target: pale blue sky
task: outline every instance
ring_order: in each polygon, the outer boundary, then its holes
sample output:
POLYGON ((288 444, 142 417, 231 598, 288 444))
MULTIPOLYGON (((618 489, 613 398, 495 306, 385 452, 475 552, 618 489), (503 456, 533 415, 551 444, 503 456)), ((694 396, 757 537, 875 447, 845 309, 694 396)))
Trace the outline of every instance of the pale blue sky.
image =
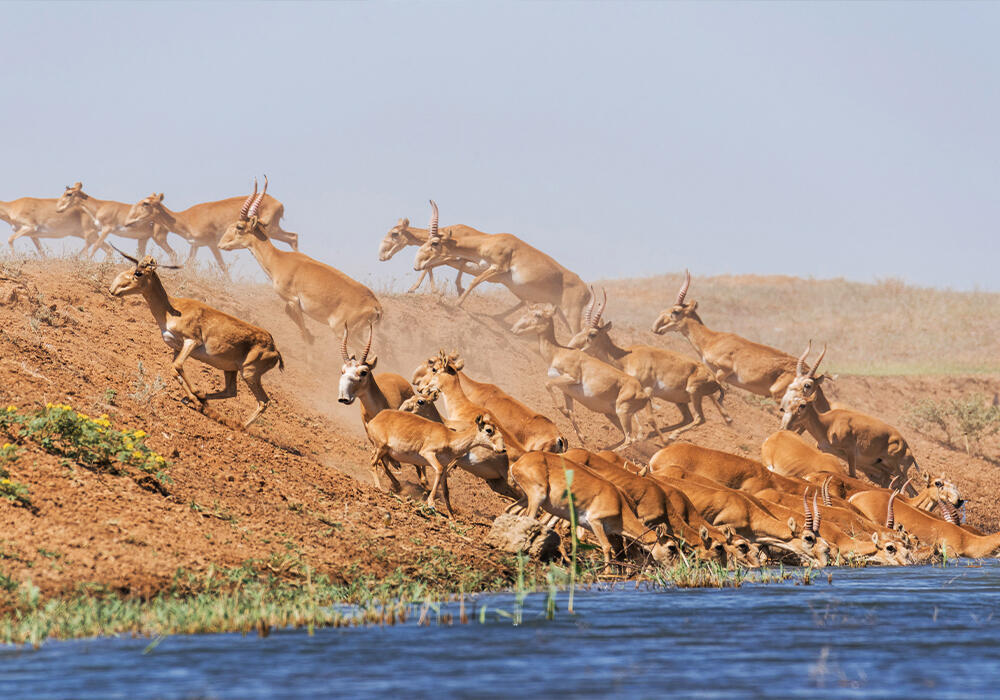
POLYGON ((286 228, 300 232, 304 250, 363 280, 413 276, 411 251, 385 264, 376 260, 377 242, 401 215, 426 226, 429 197, 439 202, 443 224, 464 223, 488 232, 512 231, 589 279, 656 274, 690 267, 693 273, 781 273, 866 280, 897 276, 924 285, 999 289, 994 241, 1000 228, 1000 5, 947 3, 564 3, 0 4, 4 101, 0 198, 59 195, 64 185, 79 179, 94 196, 131 202, 159 190, 173 209, 245 192, 254 174, 268 173, 272 192, 286 204, 286 228))

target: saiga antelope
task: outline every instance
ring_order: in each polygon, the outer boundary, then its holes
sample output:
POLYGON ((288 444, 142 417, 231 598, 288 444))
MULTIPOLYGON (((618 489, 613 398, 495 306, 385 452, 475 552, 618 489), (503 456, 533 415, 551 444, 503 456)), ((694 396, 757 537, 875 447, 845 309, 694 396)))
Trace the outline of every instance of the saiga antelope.
POLYGON ((678 555, 677 545, 667 537, 645 527, 632 512, 623 495, 613 484, 561 455, 541 452, 529 452, 511 465, 511 479, 524 491, 528 517, 535 519, 540 509, 569 522, 570 512, 568 494, 572 495, 577 522, 592 531, 602 550, 606 567, 611 564, 613 550, 609 535, 626 536, 650 550, 653 558, 658 564, 668 565, 674 562, 678 555), (572 485, 567 482, 567 472, 572 472, 572 485))
MULTIPOLYGON (((892 478, 897 476, 905 482, 909 468, 917 464, 906 441, 896 429, 876 418, 849 409, 839 408, 822 412, 817 409, 815 395, 811 397, 799 396, 786 400, 781 425, 783 429, 805 428, 816 440, 821 450, 836 455, 848 464, 849 476, 856 477, 859 469, 881 486, 887 486, 892 478)), ((910 487, 910 495, 916 494, 915 488, 910 487)))
MULTIPOLYGON (((411 227, 408 218, 401 218, 393 228, 389 230, 382 240, 379 248, 378 259, 382 261, 388 261, 396 254, 408 246, 421 246, 427 241, 430 229, 422 229, 411 227)), ((454 258, 443 260, 422 270, 416 282, 408 289, 407 293, 415 292, 427 276, 432 292, 435 288, 433 268, 440 266, 448 266, 456 269, 455 285, 459 296, 465 292, 461 282, 463 273, 477 275, 485 270, 482 265, 476 265, 466 260, 454 258)), ((442 228, 443 235, 451 235, 452 231, 463 233, 476 230, 460 225, 442 228)))
POLYGON ((840 475, 846 475, 845 464, 832 454, 823 452, 815 448, 794 432, 785 430, 777 430, 763 442, 761 449, 761 461, 770 470, 786 476, 804 478, 816 473, 840 475))
MULTIPOLYGON (((56 208, 59 200, 25 197, 7 202, 0 202, 0 219, 10 224, 14 232, 7 241, 12 250, 18 238, 27 237, 32 241, 39 255, 45 254, 40 242, 39 238, 52 238, 79 237, 85 241, 83 252, 87 250, 96 239, 98 232, 90 216, 81 211, 58 212, 56 208)), ((102 249, 107 253, 111 252, 107 244, 101 244, 102 249)))
POLYGON ((484 408, 497 418, 527 451, 565 452, 568 445, 560 430, 550 419, 527 406, 505 392, 496 385, 474 380, 464 373, 464 360, 455 352, 443 358, 439 355, 428 359, 426 363, 418 366, 413 375, 413 384, 419 387, 426 386, 432 374, 445 362, 449 362, 459 378, 461 388, 470 401, 484 408))
POLYGON ((734 536, 734 532, 728 529, 724 532, 705 521, 682 492, 647 478, 640 477, 595 453, 575 447, 564 453, 567 459, 583 466, 613 484, 629 498, 639 519, 648 527, 664 522, 668 527, 668 534, 692 547, 699 558, 724 564, 729 563, 758 568, 761 564, 759 550, 745 539, 734 536))
POLYGON ((265 177, 264 190, 258 195, 255 190, 244 202, 237 219, 231 222, 218 244, 222 250, 248 249, 268 276, 276 292, 285 302, 285 312, 298 327, 307 343, 312 344, 315 340, 306 327, 303 314, 330 327, 337 334, 346 325, 351 332, 376 323, 381 319, 383 311, 381 305, 371 290, 334 268, 296 251, 280 251, 270 240, 267 225, 259 216, 259 209, 267 190, 267 181, 265 177))
POLYGON ((549 256, 510 234, 485 234, 469 228, 438 230, 438 206, 431 200, 432 218, 427 241, 420 246, 414 262, 414 269, 420 271, 449 260, 459 258, 476 264, 485 263, 487 268, 476 276, 458 300, 459 306, 480 283, 488 281, 505 285, 520 300, 515 306, 494 316, 501 320, 529 303, 552 304, 574 334, 580 330, 582 312, 590 297, 589 289, 579 277, 549 256))
POLYGON ((432 421, 444 423, 444 419, 440 414, 435 405, 436 401, 440 394, 435 390, 429 390, 425 392, 418 391, 414 395, 407 399, 400 405, 398 410, 409 412, 420 416, 432 421))
MULTIPOLYGON (((147 303, 164 341, 174 352, 172 367, 176 377, 190 400, 203 407, 207 401, 236 397, 238 373, 257 399, 257 408, 243 424, 244 429, 253 423, 267 407, 270 400, 261 383, 262 376, 276 366, 283 370, 283 361, 270 333, 193 299, 168 296, 156 272, 157 264, 149 255, 140 261, 118 251, 124 257, 135 264, 135 269, 124 271, 117 276, 110 287, 111 294, 118 297, 140 293, 147 303), (225 389, 207 395, 195 392, 185 374, 183 364, 190 357, 223 371, 225 379, 225 389)), ((162 266, 168 269, 178 269, 174 266, 162 266)))
POLYGON ((906 532, 919 538, 920 542, 938 547, 946 547, 950 554, 964 557, 979 558, 991 556, 1000 556, 1000 532, 989 535, 977 535, 957 525, 935 517, 925 511, 913 507, 894 498, 896 492, 880 490, 860 493, 851 497, 850 501, 870 518, 877 521, 882 517, 887 517, 887 527, 892 527, 897 523, 903 526, 906 532), (890 502, 895 501, 890 510, 890 502))
MULTIPOLYGON (((787 388, 797 376, 796 368, 804 361, 770 347, 750 341, 732 333, 714 331, 706 327, 697 312, 698 301, 684 302, 692 279, 687 270, 674 305, 659 316, 651 329, 657 334, 680 332, 691 344, 703 362, 719 381, 780 402, 787 388)), ((827 409, 828 405, 821 389, 822 376, 815 376, 813 380, 818 405, 827 409)))
POLYGON ((644 389, 635 378, 581 351, 562 346, 556 341, 554 327, 554 310, 550 308, 533 307, 516 322, 512 329, 515 335, 534 334, 538 336, 540 353, 549 365, 548 377, 545 384, 557 407, 571 422, 579 440, 584 442, 574 415, 574 400, 595 412, 603 414, 622 431, 624 437, 620 446, 624 447, 642 438, 638 431, 633 431, 633 419, 641 408, 648 408, 650 421, 654 433, 662 437, 655 420, 650 390, 644 389), (563 398, 563 405, 559 406, 559 396, 563 398))
POLYGON ((433 468, 435 472, 426 504, 434 509, 434 500, 439 484, 443 486, 444 499, 447 512, 452 513, 447 484, 447 472, 474 447, 484 447, 501 454, 505 451, 503 440, 495 424, 482 416, 477 416, 474 424, 462 430, 452 430, 443 425, 403 411, 388 409, 380 412, 366 424, 366 430, 373 447, 371 463, 375 484, 379 487, 378 470, 379 464, 392 483, 394 492, 399 490, 399 484, 385 463, 385 459, 433 468))
POLYGON ((651 389, 653 397, 675 404, 681 413, 681 422, 663 428, 663 431, 673 431, 668 438, 672 440, 687 430, 700 426, 706 422, 702 405, 703 398, 707 396, 728 425, 732 420, 722 407, 724 389, 703 365, 675 352, 646 345, 634 345, 624 348, 616 345, 610 337, 611 322, 601 323, 607 299, 605 292, 603 304, 594 312, 596 297, 592 292, 592 302, 587 312, 584 328, 567 343, 567 347, 582 350, 636 378, 644 388, 651 389), (690 413, 693 405, 697 420, 690 413))
POLYGON ((168 230, 154 221, 148 221, 131 226, 124 225, 131 205, 117 201, 96 199, 82 191, 82 183, 77 182, 72 186, 68 186, 58 200, 56 206, 56 212, 76 210, 86 213, 92 220, 99 232, 97 238, 82 253, 91 258, 98 248, 106 248, 105 241, 110 234, 125 238, 136 240, 138 245, 138 258, 145 256, 150 238, 176 262, 177 255, 167 242, 168 230))
MULTIPOLYGON (((134 226, 143 222, 154 222, 186 239, 191 247, 185 264, 192 262, 200 247, 208 247, 221 270, 228 275, 228 268, 219 251, 219 242, 240 211, 241 196, 197 204, 182 211, 172 211, 163 205, 164 193, 154 193, 131 206, 124 222, 124 226, 134 226)), ((268 238, 288 243, 294 251, 298 249, 298 235, 282 229, 279 223, 284 214, 283 204, 272 197, 265 197, 258 205, 258 218, 260 226, 268 238)))
POLYGON ((719 485, 710 486, 701 481, 692 479, 676 480, 654 473, 649 476, 660 483, 681 490, 706 520, 717 527, 728 525, 741 535, 758 543, 769 545, 793 554, 803 560, 826 566, 831 554, 830 546, 813 530, 800 526, 794 513, 778 505, 766 504, 748 494, 719 485))

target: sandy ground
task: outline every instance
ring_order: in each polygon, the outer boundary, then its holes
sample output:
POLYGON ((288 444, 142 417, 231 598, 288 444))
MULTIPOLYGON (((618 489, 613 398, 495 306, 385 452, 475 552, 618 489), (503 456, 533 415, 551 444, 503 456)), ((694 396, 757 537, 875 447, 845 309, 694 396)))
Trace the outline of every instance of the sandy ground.
MULTIPOLYGON (((297 556, 321 572, 345 580, 364 572, 379 575, 411 567, 434 546, 488 572, 505 572, 503 554, 481 543, 489 523, 505 503, 463 471, 451 477, 454 520, 431 515, 373 486, 358 408, 335 403, 340 364, 339 338, 314 324, 320 342, 308 350, 269 286, 230 283, 185 272, 162 272, 169 293, 201 299, 271 330, 288 369, 264 378, 273 400, 268 412, 246 433, 237 432, 183 405, 169 366, 170 356, 142 298, 115 299, 105 290, 121 266, 59 259, 10 263, 0 268, 0 402, 27 409, 61 401, 90 414, 108 413, 116 426, 146 429, 151 447, 170 459, 168 494, 146 491, 129 478, 94 473, 30 447, 10 468, 13 479, 29 486, 36 514, 0 499, 0 571, 15 581, 30 580, 48 594, 94 583, 122 592, 148 594, 168 585, 178 568, 199 572, 256 559, 281 574, 297 556), (154 385, 159 375, 164 387, 145 400, 141 385, 154 385)), ((455 309, 453 296, 383 296, 386 313, 374 345, 379 371, 396 371, 408 377, 417 364, 442 348, 463 352, 470 377, 491 380, 555 420, 570 437, 573 432, 542 387, 545 367, 534 342, 519 339, 480 312, 504 308, 508 300, 472 297, 467 309, 455 309)), ((997 530, 1000 514, 994 499, 1000 482, 998 466, 917 434, 902 423, 907 410, 924 395, 945 398, 1000 391, 1000 376, 840 377, 829 385, 830 397, 878 416, 904 430, 922 468, 951 477, 969 500, 968 521, 988 531, 997 530)), ((708 423, 682 436, 698 444, 758 457, 760 443, 779 426, 775 407, 734 389, 726 397, 734 423, 727 427, 706 401, 708 423)), ((617 442, 617 432, 604 418, 581 410, 589 448, 617 442)), ((236 420, 252 411, 253 400, 242 384, 238 398, 216 404, 216 411, 236 420)), ((221 387, 221 374, 192 360, 188 374, 199 389, 221 387)), ((646 460, 659 446, 651 440, 627 451, 635 459, 646 460)), ((658 404, 660 425, 676 421, 676 408, 658 404)), ((661 309, 645 308, 650 321, 661 309)), ((639 332, 622 325, 624 336, 639 332)))

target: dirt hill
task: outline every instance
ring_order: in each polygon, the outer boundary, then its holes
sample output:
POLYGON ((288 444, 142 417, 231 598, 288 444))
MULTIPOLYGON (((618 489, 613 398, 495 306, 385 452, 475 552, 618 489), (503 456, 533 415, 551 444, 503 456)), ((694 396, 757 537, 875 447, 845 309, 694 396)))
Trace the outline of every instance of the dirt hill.
MULTIPOLYGON (((449 578, 454 562, 472 563, 484 581, 506 574, 510 559, 481 543, 487 526, 504 503, 463 471, 451 478, 456 518, 451 522, 373 487, 358 405, 346 407, 335 402, 340 364, 339 338, 314 325, 320 342, 308 350, 269 285, 225 282, 209 273, 163 271, 162 278, 171 295, 195 297, 271 330, 288 368, 264 377, 273 405, 247 433, 237 432, 183 404, 169 365, 170 355, 141 297, 115 299, 106 290, 121 265, 53 259, 8 261, 0 265, 0 402, 26 412, 62 402, 87 415, 107 414, 113 426, 146 430, 148 445, 171 462, 161 491, 133 478, 92 471, 26 442, 17 458, 6 465, 12 480, 28 486, 32 510, 0 498, 0 575, 15 583, 30 579, 47 594, 93 584, 124 592, 149 593, 168 585, 179 568, 195 572, 257 560, 280 574, 296 558, 344 580, 365 573, 384 576, 398 569, 449 578)), ((571 426, 555 409, 542 384, 546 369, 533 343, 516 338, 504 326, 481 313, 505 308, 509 300, 499 293, 472 297, 467 309, 454 309, 454 298, 429 295, 381 295, 387 312, 372 349, 379 357, 378 371, 395 371, 409 377, 416 365, 442 348, 463 352, 470 377, 492 380, 553 419, 572 437, 571 426)), ((969 522, 995 530, 999 514, 992 500, 1000 485, 1000 472, 993 462, 968 455, 915 432, 906 422, 913 405, 923 397, 957 398, 1000 391, 1000 377, 994 374, 915 376, 841 376, 830 385, 833 398, 879 416, 904 430, 923 469, 947 473, 970 499, 969 522)), ((738 288, 739 278, 697 280, 691 291, 706 323, 770 342, 780 335, 784 348, 795 352, 807 337, 822 337, 814 322, 822 310, 789 314, 795 333, 773 331, 782 313, 782 299, 760 294, 757 280, 745 280, 746 294, 728 293, 740 311, 719 302, 714 311, 709 290, 738 288), (753 299, 767 298, 766 321, 755 321, 753 299), (754 322, 773 333, 752 333, 754 322)), ((646 330, 675 292, 677 276, 647 284, 633 281, 609 283, 609 317, 622 341, 650 342, 692 353, 680 337, 656 337, 646 330)), ((757 457, 762 440, 778 427, 775 406, 733 389, 726 400, 735 422, 727 427, 706 403, 709 423, 683 436, 693 442, 757 457)), ((921 340, 926 331, 902 325, 891 339, 870 345, 872 362, 925 365, 931 344, 921 340)), ((847 360, 837 359, 841 342, 859 325, 849 305, 825 326, 834 368, 850 365, 866 352, 851 344, 847 360)), ((584 412, 582 424, 594 448, 617 440, 607 420, 584 412)), ((239 398, 214 404, 219 413, 235 421, 252 411, 253 399, 241 384, 239 398)), ((981 342, 972 350, 962 340, 961 366, 991 369, 994 359, 981 342)), ((200 389, 221 387, 221 374, 192 360, 188 375, 200 389)), ((787 279, 766 284, 787 286, 790 297, 826 293, 824 283, 787 279)), ((904 288, 893 293, 911 310, 924 303, 904 288)), ((658 446, 649 441, 629 453, 646 460, 658 446)), ((659 404, 660 424, 676 421, 676 409, 659 404)), ((935 345, 945 346, 969 330, 958 325, 935 345)), ((962 310, 960 299, 946 302, 962 310)))

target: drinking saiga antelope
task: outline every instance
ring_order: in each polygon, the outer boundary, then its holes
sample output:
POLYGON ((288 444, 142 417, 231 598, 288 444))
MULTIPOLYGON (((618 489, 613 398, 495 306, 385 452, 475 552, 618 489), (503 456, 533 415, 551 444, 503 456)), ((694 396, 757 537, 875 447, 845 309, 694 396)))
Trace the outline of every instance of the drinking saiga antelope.
MULTIPOLYGON (((276 366, 284 370, 283 360, 269 332, 193 299, 169 296, 158 278, 156 261, 148 256, 140 260, 118 251, 124 257, 135 264, 134 269, 121 272, 111 284, 110 293, 117 297, 140 293, 147 303, 164 341, 173 351, 173 370, 187 397, 203 408, 207 401, 236 397, 237 392, 237 373, 241 376, 257 400, 257 408, 243 424, 244 429, 254 422, 267 407, 270 400, 261 383, 262 376, 276 366), (207 395, 194 390, 185 374, 183 366, 189 357, 224 371, 225 389, 207 395)), ((174 266, 162 266, 168 269, 178 269, 174 266)))

